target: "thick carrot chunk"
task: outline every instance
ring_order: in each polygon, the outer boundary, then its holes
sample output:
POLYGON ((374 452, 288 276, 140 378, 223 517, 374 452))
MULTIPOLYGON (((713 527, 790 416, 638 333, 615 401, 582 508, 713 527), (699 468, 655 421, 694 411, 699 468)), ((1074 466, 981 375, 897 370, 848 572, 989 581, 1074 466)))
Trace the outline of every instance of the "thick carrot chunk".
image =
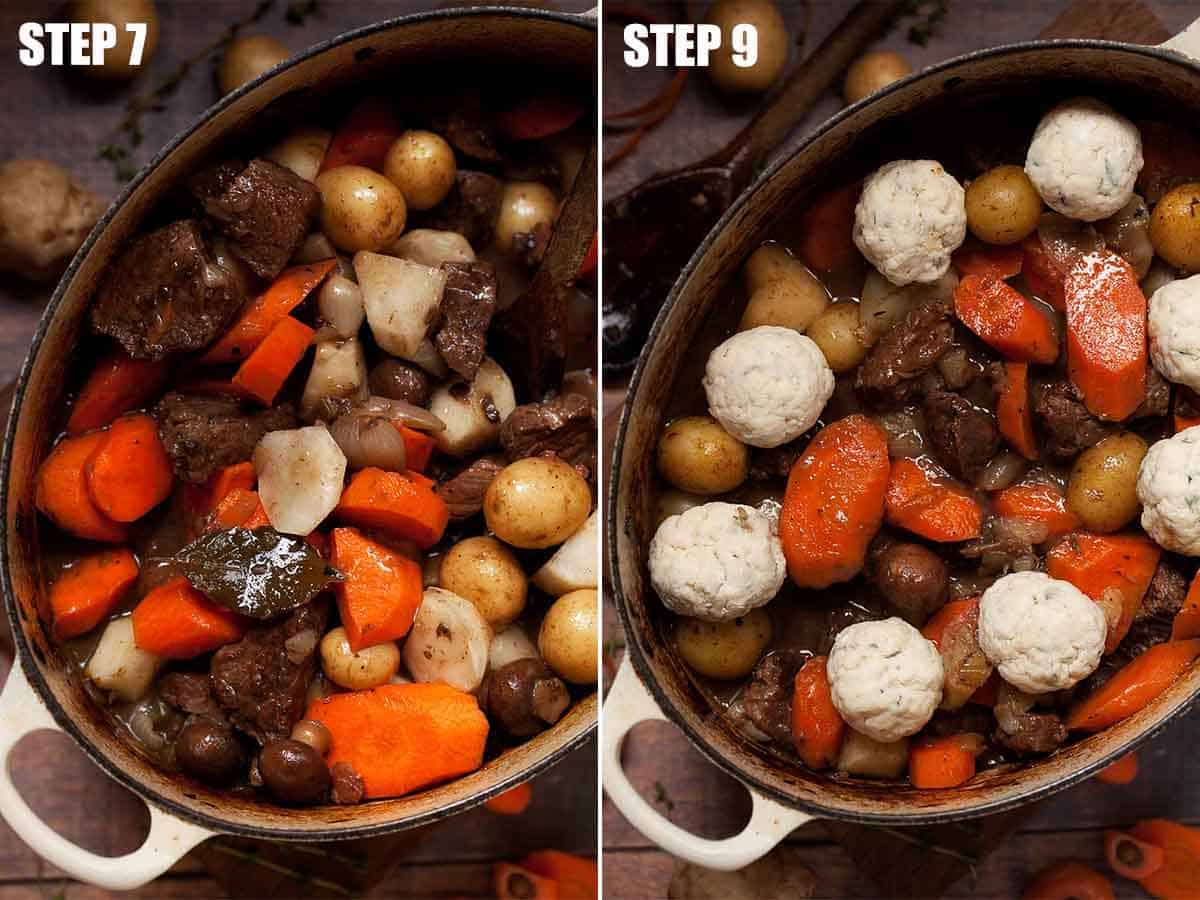
POLYGON ((92 630, 114 610, 138 578, 139 566, 134 556, 127 548, 100 551, 73 562, 52 585, 49 592, 49 601, 53 616, 54 635, 61 640, 73 638, 92 630))
POLYGON ((1028 379, 1028 364, 1021 362, 1008 362, 1003 364, 1005 369, 1005 382, 999 393, 996 410, 999 432, 1025 459, 1035 460, 1039 455, 1033 428, 1032 413, 1028 379))
POLYGON ((267 406, 271 405, 290 374, 306 353, 315 333, 313 329, 290 316, 286 316, 278 322, 268 335, 242 364, 233 377, 232 382, 249 396, 267 406))
POLYGON ((407 469, 416 472, 424 472, 436 447, 436 441, 432 436, 403 425, 396 422, 396 426, 402 435, 406 449, 407 469))
POLYGON ((332 565, 344 575, 344 581, 337 586, 339 612, 352 650, 356 652, 365 647, 403 637, 410 629, 422 600, 423 588, 421 568, 414 560, 365 537, 353 528, 335 528, 330 537, 332 565))
POLYGON ((133 610, 134 641, 142 649, 168 659, 189 659, 240 639, 246 631, 246 623, 243 617, 213 603, 190 585, 186 578, 178 577, 159 586, 146 595, 133 610))
POLYGON ((343 492, 334 514, 341 521, 364 528, 375 528, 397 537, 413 541, 423 550, 440 541, 450 517, 444 501, 433 491, 433 482, 418 473, 411 472, 391 472, 376 468, 365 468, 355 474, 343 492))
POLYGON ((123 543, 127 536, 125 525, 111 519, 95 505, 88 488, 87 463, 95 451, 107 438, 107 432, 97 431, 74 437, 65 438, 56 445, 41 466, 38 473, 35 499, 36 507, 61 529, 80 538, 111 543, 123 543))
POLYGON ((1051 364, 1058 356, 1059 346, 1051 320, 1036 304, 1001 279, 986 274, 964 276, 955 291, 954 302, 956 314, 966 327, 1009 360, 1051 364))
POLYGON ((1188 668, 1200 652, 1200 638, 1158 644, 1151 647, 1115 673, 1109 681, 1071 708, 1065 720, 1068 729, 1092 732, 1098 731, 1141 710, 1173 684, 1188 668))
POLYGON ((946 737, 924 738, 916 741, 911 750, 909 762, 909 777, 914 787, 922 789, 933 789, 957 787, 974 777, 976 769, 976 755, 980 748, 978 735, 951 735, 946 737))
POLYGON ((169 497, 174 483, 172 463, 159 437, 156 420, 145 414, 133 414, 116 419, 86 464, 88 491, 97 508, 114 521, 131 522, 140 518, 169 497))
POLYGON ((948 474, 927 462, 920 463, 910 459, 898 459, 892 464, 886 495, 885 518, 891 524, 936 542, 956 542, 969 540, 979 536, 983 517, 982 509, 966 489, 956 483, 948 474))
POLYGON ((827 657, 819 656, 807 661, 795 675, 791 713, 792 736, 797 753, 806 765, 817 770, 831 767, 836 761, 841 748, 846 726, 833 703, 827 671, 827 657))
POLYGON ((321 165, 320 172, 344 165, 356 165, 381 170, 388 151, 395 140, 402 134, 403 130, 389 101, 381 97, 373 96, 366 98, 351 110, 334 134, 321 165))
POLYGON ((484 805, 489 811, 502 815, 518 815, 524 813, 532 803, 533 793, 531 784, 526 782, 502 792, 486 800, 484 805))
POLYGON ((134 359, 118 349, 99 362, 76 398, 66 427, 68 434, 75 435, 111 424, 117 416, 143 405, 159 391, 165 381, 168 370, 166 361, 134 359))
POLYGON ((1030 482, 1014 485, 996 492, 992 499, 992 510, 1000 517, 1011 518, 1043 526, 1046 531, 1046 541, 1077 529, 1080 523, 1077 517, 1068 507, 1065 496, 1060 489, 1051 484, 1030 482))
POLYGON ((1200 572, 1192 580, 1183 605, 1176 614, 1173 622, 1171 640, 1181 640, 1200 637, 1200 572))
POLYGON ((1163 855, 1162 865, 1151 873, 1146 874, 1138 880, 1141 887, 1152 896, 1166 900, 1190 900, 1196 896, 1196 889, 1200 881, 1200 829, 1164 819, 1153 819, 1138 822, 1131 831, 1133 837, 1153 847, 1161 848, 1163 855))
POLYGON ((557 850, 540 850, 528 855, 521 863, 526 869, 558 883, 561 900, 598 900, 598 868, 596 860, 557 850))
POLYGON ((1014 277, 1022 271, 1023 253, 1020 245, 1000 245, 986 244, 972 237, 968 238, 952 255, 952 264, 961 275, 988 275, 1002 280, 1014 277))

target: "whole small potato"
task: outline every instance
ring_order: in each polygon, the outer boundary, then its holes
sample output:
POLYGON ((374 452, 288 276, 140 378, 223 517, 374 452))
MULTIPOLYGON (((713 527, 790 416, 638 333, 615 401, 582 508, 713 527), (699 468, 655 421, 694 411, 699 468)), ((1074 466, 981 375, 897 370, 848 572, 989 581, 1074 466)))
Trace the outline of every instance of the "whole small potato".
POLYGON ((689 416, 674 421, 665 428, 657 446, 657 464, 660 474, 673 485, 681 490, 696 494, 709 495, 725 493, 738 487, 747 477, 749 462, 749 449, 731 435, 715 420, 708 416, 689 416))
POLYGON ((661 525, 663 521, 672 516, 681 514, 691 508, 701 505, 706 502, 707 498, 671 488, 659 492, 656 497, 655 510, 655 528, 661 525))
POLYGON ((688 666, 700 674, 714 679, 727 680, 742 678, 751 672, 772 638, 772 626, 769 615, 763 608, 756 608, 743 616, 726 622, 710 622, 690 617, 681 617, 675 624, 673 634, 677 649, 688 666))
POLYGON ((832 304, 812 322, 806 333, 820 348, 833 372, 840 374, 851 370, 861 363, 867 354, 867 349, 861 338, 859 308, 855 301, 843 300, 832 304))
POLYGON ((68 5, 67 16, 72 23, 110 23, 116 27, 116 46, 105 51, 102 65, 78 67, 80 73, 99 80, 128 80, 147 67, 156 49, 159 30, 159 21, 154 0, 74 0, 68 5), (132 23, 145 23, 147 27, 140 62, 135 66, 130 63, 137 35, 126 27, 132 23))
POLYGON ((403 133, 390 147, 384 161, 384 174, 402 191, 409 209, 428 210, 442 201, 455 183, 457 168, 453 149, 439 134, 423 130, 410 130, 403 133))
POLYGON ((857 58, 848 68, 843 87, 843 96, 847 104, 853 104, 910 74, 914 70, 900 54, 893 51, 870 51, 857 58))
POLYGON ((776 81, 787 62, 790 49, 790 37, 786 25, 775 3, 770 0, 717 0, 708 9, 704 22, 721 28, 721 47, 712 54, 707 71, 709 78, 718 89, 728 93, 761 93, 776 81), (742 24, 755 26, 757 37, 757 60, 751 66, 741 67, 734 62, 734 27, 742 24))
POLYGON ((987 171, 969 184, 965 193, 965 201, 968 229, 979 239, 990 244, 1011 244, 1022 240, 1036 229, 1043 207, 1042 200, 1028 177, 1019 165, 1002 165, 987 171))
POLYGON ((1067 506, 1088 530, 1101 533, 1115 532, 1131 522, 1140 510, 1136 489, 1139 468, 1148 448, 1146 442, 1139 436, 1131 432, 1123 432, 1107 438, 1080 454, 1071 471, 1067 486, 1067 506))
POLYGON ((1191 273, 1200 272, 1200 216, 1196 213, 1200 205, 1200 182, 1188 182, 1172 189, 1163 196, 1155 206, 1150 221, 1150 239, 1156 253, 1171 265, 1191 273))
POLYGON ((564 595, 554 602, 544 618, 538 636, 538 649, 547 665, 563 679, 576 684, 595 684, 598 679, 598 655, 599 607, 598 592, 594 589, 581 589, 564 595))
POLYGON ((442 559, 439 586, 468 600, 475 605, 485 620, 496 630, 500 630, 518 618, 525 607, 528 587, 526 575, 516 558, 503 544, 491 537, 482 536, 465 539, 453 546, 442 559))
POLYGON ((574 467, 556 458, 548 457, 529 457, 517 461, 504 468, 490 483, 484 499, 484 514, 489 530, 508 545, 525 549, 542 549, 562 543, 586 521, 591 509, 591 493, 586 481, 574 467))
POLYGON ((743 267, 743 281, 747 294, 751 294, 764 285, 787 276, 791 271, 798 269, 807 272, 807 268, 783 245, 774 241, 768 241, 757 248, 748 258, 743 267))
POLYGON ((361 166, 348 165, 332 168, 318 175, 315 182, 322 199, 321 220, 322 230, 337 248, 346 252, 377 251, 393 243, 404 230, 408 210, 402 192, 382 174, 361 166))
POLYGON ((100 197, 88 190, 72 175, 54 163, 39 159, 16 159, 0 163, 0 271, 13 272, 33 281, 52 281, 62 272, 104 210, 105 203, 100 197))
POLYGON ((534 233, 540 225, 551 227, 557 214, 558 201, 551 189, 538 182, 509 182, 504 185, 500 203, 500 209, 495 228, 495 243, 497 248, 508 255, 514 253, 514 239, 517 235, 534 233))
POLYGON ((291 56, 289 50, 276 39, 265 35, 246 35, 233 39, 226 48, 216 72, 218 88, 222 94, 227 94, 246 84, 291 56))
POLYGON ((752 254, 744 269, 744 281, 750 297, 738 326, 739 330, 746 330, 763 325, 787 327, 803 332, 829 306, 830 298, 828 290, 804 264, 790 255, 784 248, 777 244, 765 244, 752 254))
POLYGON ((320 641, 320 652, 324 674, 336 684, 349 690, 366 690, 387 683, 398 671, 401 659, 400 652, 395 642, 389 641, 363 648, 356 653, 351 650, 346 630, 340 626, 328 632, 320 641))
POLYGON ((315 180, 333 134, 328 130, 316 127, 302 127, 290 134, 265 154, 266 158, 290 170, 300 177, 311 182, 315 180))

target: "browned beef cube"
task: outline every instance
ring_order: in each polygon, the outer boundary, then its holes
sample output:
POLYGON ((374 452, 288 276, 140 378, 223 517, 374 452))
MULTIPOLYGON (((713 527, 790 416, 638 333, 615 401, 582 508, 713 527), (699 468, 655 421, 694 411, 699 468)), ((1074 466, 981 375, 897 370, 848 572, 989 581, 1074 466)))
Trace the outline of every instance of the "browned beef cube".
POLYGON ((115 262, 100 285, 90 315, 92 329, 116 339, 132 357, 160 359, 172 353, 200 350, 217 337, 247 299, 239 278, 219 266, 195 221, 184 219, 138 237, 115 262))
POLYGON ((499 210, 502 186, 499 180, 486 173, 459 169, 455 185, 445 199, 430 211, 414 216, 414 226, 459 232, 475 247, 480 247, 491 241, 499 210))
POLYGON ((192 185, 207 215, 229 239, 233 249, 259 277, 270 280, 279 274, 307 234, 319 209, 320 197, 314 185, 273 162, 255 158, 234 177, 230 177, 229 169, 218 166, 211 171, 211 177, 200 176, 192 185))
POLYGON ((435 491, 446 504, 452 519, 461 520, 476 514, 482 509, 485 494, 492 481, 504 467, 504 460, 491 456, 483 456, 473 462, 467 467, 453 477, 439 484, 435 491))
POLYGON ((493 266, 485 261, 470 263, 443 263, 442 267, 447 276, 441 304, 442 319, 433 340, 440 354, 450 368, 467 380, 473 379, 484 356, 488 329, 496 307, 497 281, 493 266))
POLYGON ((297 421, 294 411, 288 403, 266 410, 249 410, 235 398, 194 396, 170 392, 159 402, 154 412, 159 428, 159 434, 173 463, 176 474, 183 480, 195 483, 203 482, 220 468, 250 459, 256 445, 263 435, 270 431, 295 428, 297 421))
POLYGON ((500 442, 509 460, 513 461, 526 457, 554 454, 568 463, 592 468, 595 436, 593 414, 587 399, 577 394, 571 394, 540 403, 532 403, 519 406, 507 417, 501 427, 500 442))

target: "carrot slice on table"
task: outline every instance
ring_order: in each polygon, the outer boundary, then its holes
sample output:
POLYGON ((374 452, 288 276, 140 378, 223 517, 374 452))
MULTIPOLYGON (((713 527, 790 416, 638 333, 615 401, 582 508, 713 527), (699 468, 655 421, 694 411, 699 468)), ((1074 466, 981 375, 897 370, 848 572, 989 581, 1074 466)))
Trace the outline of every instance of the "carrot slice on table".
POLYGON ((1160 847, 1141 840, 1125 832, 1110 830, 1105 833, 1105 855, 1110 867, 1121 877, 1136 881, 1154 874, 1161 869, 1165 861, 1165 851, 1160 847))
POLYGON ((1005 488, 992 495, 992 509, 999 517, 1016 519, 1045 527, 1048 540, 1070 532, 1079 527, 1080 523, 1076 515, 1068 508, 1064 493, 1054 485, 1043 483, 1022 483, 1005 488))
POLYGON ((74 561, 52 585, 49 592, 49 603, 52 611, 54 635, 61 640, 70 639, 92 630, 114 610, 138 578, 139 566, 134 556, 128 549, 120 548, 101 551, 74 561))
POLYGON ((1167 900, 1191 900, 1196 897, 1197 886, 1200 882, 1200 830, 1165 819, 1153 819, 1138 822, 1131 830, 1132 836, 1145 843, 1162 849, 1163 855, 1162 864, 1158 870, 1139 879, 1139 883, 1144 890, 1153 896, 1167 900))
POLYGON ((335 258, 289 268, 281 273, 264 292, 251 301, 228 331, 200 358, 199 362, 206 365, 241 361, 247 358, 281 320, 292 312, 321 282, 336 265, 335 258))
POLYGON ((364 528, 376 528, 393 536, 413 541, 421 549, 426 549, 439 541, 450 518, 445 502, 433 491, 433 482, 418 473, 410 472, 390 472, 375 468, 365 468, 355 474, 344 491, 334 513, 341 521, 364 528))
POLYGON ((330 560, 332 565, 343 574, 345 580, 336 587, 339 610, 352 651, 356 652, 364 647, 403 637, 410 629, 422 601, 423 585, 420 565, 408 557, 365 537, 354 528, 335 528, 330 535, 330 560))
POLYGON ((855 209, 861 190, 861 182, 855 182, 814 197, 799 216, 800 236, 796 248, 798 257, 812 269, 825 272, 841 269, 851 265, 860 257, 853 240, 855 209))
POLYGON ((1200 639, 1189 639, 1155 645, 1138 656, 1116 672, 1108 682, 1072 707, 1064 721, 1069 730, 1098 731, 1139 711, 1170 687, 1188 668, 1200 652, 1200 639))
POLYGON ((381 171, 388 151, 403 130, 390 102, 380 97, 374 96, 366 98, 356 105, 337 129, 327 149, 319 171, 323 172, 336 167, 346 165, 359 165, 381 171))
POLYGON ((963 324, 1008 360, 1052 364, 1059 354, 1059 344, 1050 318, 1032 301, 1002 280, 990 275, 967 275, 959 282, 954 295, 955 313, 963 324))
POLYGON ((324 723, 333 738, 327 760, 330 766, 340 761, 349 762, 363 778, 366 799, 399 796, 474 771, 481 766, 489 725, 474 696, 441 683, 417 683, 397 685, 389 684, 371 690, 342 693, 312 702, 305 717, 324 723))
POLYGON ((836 761, 841 748, 846 726, 833 703, 827 671, 827 657, 817 656, 807 661, 796 674, 791 710, 791 725, 793 741, 798 755, 807 766, 817 770, 831 767, 836 761))
POLYGON ((1126 534, 1097 535, 1085 532, 1077 532, 1067 536, 1053 546, 1046 555, 1046 569, 1049 576, 1069 582, 1102 606, 1119 601, 1120 614, 1115 624, 1110 617, 1105 653, 1112 653, 1128 633, 1134 617, 1153 576, 1162 553, 1159 546, 1142 535, 1126 534))
POLYGON ((558 883, 561 900, 598 900, 598 868, 596 860, 557 850, 540 850, 530 854, 520 863, 524 868, 558 883))
POLYGON ((493 888, 497 900, 565 900, 565 896, 561 894, 558 883, 523 867, 509 863, 502 862, 493 864, 493 888))
POLYGON ((73 404, 66 428, 68 434, 75 435, 111 424, 117 416, 143 405, 158 392, 165 382, 168 370, 166 361, 134 359, 118 349, 104 357, 97 365, 80 391, 73 404))
POLYGON ((1103 875, 1090 867, 1072 861, 1053 865, 1041 871, 1022 893, 1022 900, 1114 900, 1114 893, 1111 882, 1103 875))
POLYGON ((921 789, 949 788, 959 786, 974 777, 976 769, 976 755, 980 748, 980 738, 976 735, 950 735, 944 737, 919 739, 912 746, 909 761, 909 778, 914 787, 921 789))
POLYGON ((952 255, 952 264, 961 275, 988 275, 1002 280, 1014 277, 1021 272, 1023 263, 1023 249, 1018 245, 998 245, 986 244, 972 237, 968 238, 952 255))
POLYGON ((892 462, 886 494, 885 517, 888 523, 937 542, 957 542, 979 537, 983 516, 982 509, 968 491, 931 463, 904 458, 892 462))
POLYGON ((57 527, 80 538, 111 543, 123 543, 127 536, 125 525, 114 521, 102 512, 93 501, 87 485, 87 462, 95 451, 107 438, 107 432, 97 431, 74 437, 65 438, 54 447, 39 469, 34 503, 57 527))
POLYGON ((125 415, 114 422, 86 464, 87 485, 91 498, 99 510, 114 521, 133 523, 169 497, 174 483, 172 463, 159 437, 157 422, 146 414, 125 415))
POLYGON ((1139 771, 1139 764, 1136 752, 1131 752, 1120 758, 1096 774, 1095 778, 1103 783, 1118 785, 1130 784, 1135 779, 1139 771))
POLYGON ((1005 382, 999 393, 996 410, 999 430, 1002 436, 1026 459, 1035 460, 1039 455, 1033 427, 1032 412, 1028 382, 1028 364, 1021 362, 1005 362, 1005 382))
POLYGON ((499 111, 496 115, 496 125, 507 138, 520 141, 541 139, 568 129, 580 119, 584 112, 584 106, 577 98, 554 91, 546 91, 522 99, 510 108, 499 111))
POLYGON ((1027 237, 1021 244, 1023 255, 1022 271, 1031 291, 1039 298, 1061 313, 1065 309, 1064 286, 1066 272, 1063 266, 1047 252, 1036 233, 1027 237))
POLYGON ((242 364, 233 376, 232 383, 263 404, 269 407, 293 370, 307 352, 315 333, 314 329, 287 315, 278 322, 268 335, 242 364))
POLYGON ((1192 581, 1182 606, 1174 618, 1171 636, 1171 640, 1180 640, 1200 637, 1200 572, 1192 581))
POLYGON ((889 470, 886 433, 866 416, 854 414, 824 427, 812 440, 791 470, 780 516, 780 536, 791 579, 801 587, 821 588, 852 578, 863 569, 868 545, 882 524, 889 470))
POLYGON ((429 462, 436 447, 436 440, 429 435, 396 422, 395 427, 399 430, 404 442, 406 450, 406 467, 409 471, 423 472, 429 462))
POLYGON ((527 782, 497 794, 485 801, 484 806, 491 812, 502 815, 518 815, 526 811, 532 802, 533 796, 532 786, 527 782))
POLYGON ((132 611, 135 643, 142 649, 168 659, 189 659, 240 639, 246 631, 245 618, 213 603, 190 585, 186 578, 178 577, 163 584, 149 592, 132 611))
POLYGON ((1068 271, 1064 286, 1066 305, 1068 375, 1081 392, 1087 409, 1100 418, 1117 421, 1127 418, 1144 400, 1147 362, 1147 339, 1146 334, 1147 302, 1138 283, 1136 274, 1126 261, 1111 251, 1104 250, 1084 254, 1075 261, 1068 271))

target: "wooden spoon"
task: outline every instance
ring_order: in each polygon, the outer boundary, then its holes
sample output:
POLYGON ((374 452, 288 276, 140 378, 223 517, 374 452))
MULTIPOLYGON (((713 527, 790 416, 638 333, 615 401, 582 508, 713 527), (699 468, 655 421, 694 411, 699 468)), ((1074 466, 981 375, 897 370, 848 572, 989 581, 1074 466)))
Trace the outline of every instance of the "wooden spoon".
POLYGON ((697 163, 650 179, 604 206, 603 340, 605 372, 622 372, 634 364, 659 308, 689 257, 731 203, 749 184, 762 163, 842 74, 851 61, 908 6, 894 0, 861 0, 808 58, 799 62, 750 123, 724 148, 697 163))

